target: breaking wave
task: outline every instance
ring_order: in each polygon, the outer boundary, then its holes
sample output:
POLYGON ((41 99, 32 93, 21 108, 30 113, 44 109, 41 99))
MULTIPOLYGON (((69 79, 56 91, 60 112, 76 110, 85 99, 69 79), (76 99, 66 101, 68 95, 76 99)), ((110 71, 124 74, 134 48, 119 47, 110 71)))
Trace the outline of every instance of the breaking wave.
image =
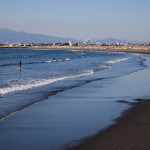
POLYGON ((54 83, 55 82, 69 79, 81 77, 91 75, 94 73, 93 70, 89 70, 85 71, 85 72, 81 74, 73 75, 65 76, 57 78, 41 79, 37 81, 38 80, 34 81, 32 79, 30 83, 30 81, 28 82, 29 81, 25 82, 28 84, 23 84, 15 85, 5 88, 1 88, 0 90, 0 94, 2 95, 7 94, 13 92, 25 90, 28 90, 29 89, 38 87, 43 86, 54 83))
POLYGON ((106 61, 104 62, 107 64, 112 64, 122 61, 128 60, 130 58, 120 58, 122 59, 117 59, 106 61))

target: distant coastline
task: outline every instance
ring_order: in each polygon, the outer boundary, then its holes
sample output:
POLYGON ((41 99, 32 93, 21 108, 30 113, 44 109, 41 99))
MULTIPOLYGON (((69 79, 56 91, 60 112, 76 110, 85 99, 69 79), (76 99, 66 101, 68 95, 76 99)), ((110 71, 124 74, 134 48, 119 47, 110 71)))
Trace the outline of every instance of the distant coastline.
POLYGON ((139 44, 135 45, 118 45, 120 46, 114 45, 107 45, 109 46, 105 45, 105 46, 95 44, 91 45, 93 44, 89 44, 87 45, 71 46, 35 46, 37 45, 29 46, 0 46, 0 48, 16 48, 33 49, 48 49, 65 50, 90 50, 103 51, 107 51, 124 52, 137 53, 150 54, 150 45, 137 45, 139 44))

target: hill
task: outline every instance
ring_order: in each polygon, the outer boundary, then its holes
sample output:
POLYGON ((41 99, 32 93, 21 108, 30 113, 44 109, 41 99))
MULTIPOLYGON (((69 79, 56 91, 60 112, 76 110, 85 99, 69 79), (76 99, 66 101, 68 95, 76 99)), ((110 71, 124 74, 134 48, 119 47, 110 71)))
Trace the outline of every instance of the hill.
POLYGON ((93 40, 94 43, 98 43, 96 42, 103 43, 127 43, 127 41, 114 38, 111 37, 109 38, 97 40, 93 40))
POLYGON ((46 43, 61 42, 67 42, 71 40, 71 41, 75 42, 79 42, 79 41, 72 38, 64 38, 48 35, 40 34, 36 34, 24 32, 21 31, 21 32, 14 31, 9 29, 0 29, 0 43, 20 43, 18 42, 27 43, 46 43))

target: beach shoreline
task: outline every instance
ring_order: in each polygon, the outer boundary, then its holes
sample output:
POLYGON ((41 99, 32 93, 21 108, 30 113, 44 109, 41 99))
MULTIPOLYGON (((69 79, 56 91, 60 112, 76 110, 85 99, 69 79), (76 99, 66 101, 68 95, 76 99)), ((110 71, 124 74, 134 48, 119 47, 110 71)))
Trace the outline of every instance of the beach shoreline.
MULTIPOLYGON (((132 106, 128 109, 124 111, 122 115, 118 118, 115 119, 115 124, 112 125, 96 134, 81 140, 78 145, 73 145, 69 144, 64 147, 65 150, 114 150, 118 149, 119 150, 149 150, 150 148, 150 142, 149 144, 150 138, 150 109, 150 99, 142 99, 140 98, 135 100, 135 102, 130 103, 124 100, 117 101, 120 102, 127 103, 132 106)), ((132 53, 146 54, 150 54, 150 50, 140 49, 142 50, 136 49, 114 49, 108 50, 104 49, 106 50, 99 50, 102 51, 125 52, 132 53)))
MULTIPOLYGON (((150 148, 149 142, 150 138, 149 134, 150 124, 150 100, 144 100, 138 99, 136 103, 131 103, 127 102, 129 104, 133 107, 126 110, 119 118, 115 120, 115 124, 101 131, 95 135, 85 138, 87 139, 81 140, 81 142, 78 146, 72 147, 68 145, 63 149, 78 150, 92 150, 101 150, 99 149, 106 150, 110 150, 123 149, 127 150, 134 149, 138 150, 139 149, 149 150, 150 148)), ((91 50, 102 51, 107 51, 122 52, 139 53, 146 54, 150 54, 150 50, 140 49, 142 50, 135 50, 133 49, 128 51, 127 49, 121 49, 123 50, 115 49, 107 49, 103 50, 97 49, 87 48, 89 49, 85 49, 81 48, 83 49, 75 49, 78 50, 88 50, 93 51, 91 50)), ((117 103, 121 102, 126 103, 126 101, 121 100, 117 103)), ((74 48, 70 47, 71 48, 67 50, 75 50, 74 48)), ((60 49, 55 47, 50 49, 60 49)), ((38 49, 44 49, 46 48, 36 48, 38 49)), ((63 51, 66 48, 62 48, 63 51)))
POLYGON ((70 150, 118 150, 132 150, 130 149, 137 150, 149 150, 150 148, 150 142, 149 144, 150 138, 149 132, 150 128, 150 100, 141 99, 137 99, 135 103, 131 103, 129 104, 133 106, 127 110, 117 119, 116 120, 116 124, 113 125, 101 131, 95 135, 92 136, 87 138, 88 139, 83 139, 79 145, 72 147, 69 145, 66 146, 65 149, 70 150))
POLYGON ((86 45, 82 46, 24 46, 26 47, 22 46, 18 47, 14 46, 15 47, 11 46, 12 47, 6 46, 8 47, 4 46, 0 46, 0 48, 14 48, 31 49, 37 49, 41 50, 45 49, 54 50, 82 50, 99 51, 105 51, 122 52, 135 53, 146 54, 150 54, 150 46, 145 46, 135 45, 119 46, 91 46, 86 45))

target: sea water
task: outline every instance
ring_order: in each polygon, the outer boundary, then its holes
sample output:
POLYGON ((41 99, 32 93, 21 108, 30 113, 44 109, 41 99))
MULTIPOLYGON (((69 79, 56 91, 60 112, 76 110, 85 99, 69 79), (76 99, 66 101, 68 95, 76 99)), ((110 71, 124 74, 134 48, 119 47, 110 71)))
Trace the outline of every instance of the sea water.
POLYGON ((145 55, 134 54, 130 53, 108 52, 93 51, 59 50, 44 50, 22 49, 0 49, 0 118, 3 119, 0 123, 0 130, 1 134, 0 139, 0 145, 6 149, 11 149, 5 142, 11 143, 10 145, 16 149, 21 149, 23 144, 25 149, 42 149, 42 146, 47 149, 55 148, 68 142, 86 137, 87 136, 91 135, 113 123, 112 120, 119 116, 123 110, 129 108, 129 106, 122 104, 116 104, 114 101, 124 99, 131 101, 135 98, 136 94, 123 95, 121 90, 118 89, 117 93, 113 94, 115 89, 109 87, 118 81, 117 80, 139 71, 147 68, 145 63, 146 59, 145 55), (21 69, 19 69, 19 59, 22 63, 21 69), (19 138, 22 135, 28 138, 23 139, 19 138), (16 113, 14 116, 6 117, 14 113, 16 113), (38 113, 34 111, 38 109, 38 113), (24 144, 26 143, 31 143, 28 145, 24 144))

